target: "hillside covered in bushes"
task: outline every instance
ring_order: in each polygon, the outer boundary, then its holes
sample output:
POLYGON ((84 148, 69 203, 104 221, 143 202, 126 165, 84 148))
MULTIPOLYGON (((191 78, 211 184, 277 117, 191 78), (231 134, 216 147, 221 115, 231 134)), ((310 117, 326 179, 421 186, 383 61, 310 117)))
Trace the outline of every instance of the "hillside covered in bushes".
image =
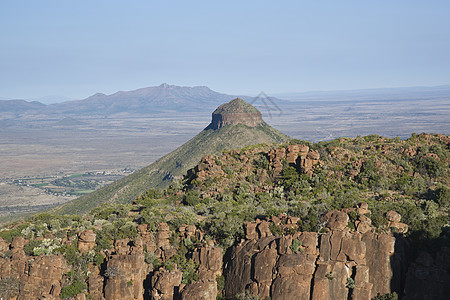
POLYGON ((0 277, 0 297, 8 298, 19 295, 20 299, 87 297, 91 299, 174 299, 250 298, 295 299, 295 294, 284 294, 291 290, 281 286, 301 282, 310 282, 297 290, 308 290, 308 299, 320 299, 321 295, 342 295, 356 299, 371 299, 378 296, 393 299, 398 295, 417 300, 416 279, 408 270, 421 267, 411 263, 427 257, 429 266, 437 267, 440 278, 428 293, 439 298, 449 283, 448 252, 450 233, 449 219, 450 199, 450 136, 436 134, 413 134, 408 140, 386 138, 375 135, 316 143, 294 140, 284 144, 258 145, 207 156, 181 180, 162 190, 152 188, 128 204, 104 205, 85 215, 38 215, 24 222, 8 225, 0 230, 0 277), (378 253, 387 260, 378 264, 391 269, 391 273, 382 272, 391 282, 376 284, 376 260, 371 258, 378 253), (267 270, 279 270, 266 278, 267 272, 258 273, 258 255, 265 255, 274 264, 267 270), (290 271, 283 275, 283 264, 290 268, 296 265, 311 266, 311 272, 290 271), (249 269, 240 270, 236 265, 243 256, 250 255, 249 269), (325 255, 339 242, 342 255, 325 255), (237 276, 247 283, 239 288, 229 282, 237 276), (344 247, 347 242, 350 248, 361 247, 361 257, 344 247), (46 267, 51 269, 51 275, 39 274, 46 267), (398 259, 398 264, 393 264, 392 258, 398 259))

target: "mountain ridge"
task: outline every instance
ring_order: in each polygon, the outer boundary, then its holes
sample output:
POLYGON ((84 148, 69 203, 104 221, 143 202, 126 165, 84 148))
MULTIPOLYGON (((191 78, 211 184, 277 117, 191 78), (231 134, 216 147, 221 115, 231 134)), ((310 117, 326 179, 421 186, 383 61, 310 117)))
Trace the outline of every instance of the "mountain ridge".
POLYGON ((101 93, 97 93, 87 98, 80 100, 67 101, 62 103, 48 105, 49 111, 53 113, 69 113, 74 114, 78 113, 89 114, 111 114, 127 112, 128 113, 147 113, 176 110, 188 111, 203 110, 210 109, 227 100, 232 96, 216 92, 204 86, 192 87, 183 87, 172 85, 164 84, 158 86, 141 88, 129 91, 119 91, 109 95, 101 93))
MULTIPOLYGON (((289 137, 270 126, 260 119, 260 122, 251 127, 242 116, 237 113, 238 115, 234 121, 217 128, 212 126, 214 119, 214 114, 210 125, 187 142, 170 153, 162 157, 155 162, 131 174, 98 190, 67 203, 53 210, 61 214, 86 212, 105 202, 110 202, 129 203, 150 188, 160 187, 158 188, 166 187, 175 180, 181 179, 186 172, 197 164, 203 156, 220 154, 223 150, 236 149, 251 145, 265 143, 269 144, 286 142, 290 139, 289 137)), ((246 103, 247 108, 250 106, 257 111, 254 107, 246 103)), ((239 101, 245 102, 241 98, 239 101)))

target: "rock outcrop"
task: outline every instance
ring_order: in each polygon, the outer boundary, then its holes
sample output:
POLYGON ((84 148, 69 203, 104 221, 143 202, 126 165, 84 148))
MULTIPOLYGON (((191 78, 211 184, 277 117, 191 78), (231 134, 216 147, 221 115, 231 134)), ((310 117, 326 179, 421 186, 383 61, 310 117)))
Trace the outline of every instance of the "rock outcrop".
POLYGON ((144 291, 142 282, 146 279, 147 271, 144 261, 144 253, 129 253, 131 254, 113 255, 107 262, 107 268, 105 273, 107 277, 104 288, 104 294, 106 299, 116 299, 131 300, 135 299, 139 300, 143 300, 144 291))
POLYGON ((271 164, 275 176, 280 174, 283 169, 283 161, 286 160, 291 166, 295 166, 303 173, 307 174, 311 177, 314 166, 319 163, 320 155, 316 150, 310 150, 308 146, 300 144, 295 144, 293 145, 288 145, 285 149, 284 147, 271 150, 268 154, 270 164, 271 164))
MULTIPOLYGON (((41 256, 31 259, 24 254, 18 257, 14 255, 8 260, 0 260, 0 277, 3 284, 8 282, 8 286, 2 286, 2 292, 5 293, 4 289, 9 289, 6 294, 11 296, 11 299, 15 299, 14 296, 20 295, 19 299, 41 299, 42 296, 48 299, 58 299, 61 291, 62 282, 62 278, 65 273, 69 271, 66 261, 62 256, 58 255, 41 256)), ((23 241, 17 241, 21 238, 17 238, 13 241, 15 253, 23 252, 23 247, 19 248, 23 241)))
POLYGON ((236 98, 228 103, 226 103, 218 107, 212 114, 212 123, 206 128, 213 129, 218 129, 224 127, 224 126, 241 124, 245 125, 249 127, 255 127, 263 122, 261 113, 257 109, 240 98, 236 98))
MULTIPOLYGON (((226 280, 225 295, 232 298, 246 293, 259 298, 284 299, 371 299, 378 294, 385 294, 393 291, 402 292, 405 273, 407 242, 402 238, 396 238, 390 234, 376 233, 372 230, 364 233, 352 231, 347 226, 349 219, 347 213, 340 211, 334 211, 325 215, 323 219, 328 229, 327 233, 301 232, 280 236, 269 235, 258 230, 261 224, 280 224, 278 217, 273 221, 259 221, 247 223, 246 228, 247 238, 232 248, 228 265, 225 271, 226 280)), ((280 225, 286 224, 286 217, 280 225)))
MULTIPOLYGON (((139 225, 137 237, 116 240, 110 249, 104 252, 106 257, 101 265, 96 266, 91 263, 88 267, 86 286, 73 299, 89 299, 102 300, 119 299, 130 300, 215 299, 219 293, 228 298, 257 297, 261 299, 371 299, 376 296, 396 292, 406 299, 444 299, 449 293, 450 248, 443 247, 433 255, 423 251, 412 263, 408 262, 409 244, 400 234, 388 232, 391 225, 386 226, 383 233, 375 230, 366 214, 371 213, 364 201, 355 208, 327 212, 321 219, 322 230, 318 232, 303 232, 299 230, 300 218, 280 214, 269 219, 259 219, 245 224, 243 239, 225 253, 222 248, 215 246, 213 240, 205 241, 203 232, 193 225, 182 225, 175 231, 171 231, 167 223, 160 223, 152 229, 145 225, 139 225), (190 278, 184 276, 182 262, 179 267, 171 258, 180 255, 178 245, 190 245, 184 256, 192 261, 195 269, 190 269, 190 278), (161 261, 158 268, 147 257, 161 261), (349 212, 357 213, 357 220, 348 217, 349 212)), ((70 284, 69 275, 73 269, 62 255, 27 256, 23 248, 29 242, 22 237, 16 237, 9 243, 0 238, 1 257, 0 262, 0 297, 7 299, 59 299, 61 291, 70 284)), ((74 235, 84 242, 80 249, 83 255, 89 255, 94 232, 87 230, 74 235)), ((388 223, 402 224, 400 214, 390 210, 386 215, 388 223)), ((71 238, 63 242, 70 244, 71 238)))
POLYGON ((78 248, 80 251, 85 253, 93 249, 95 245, 96 235, 93 230, 86 230, 84 231, 79 233, 78 238, 78 248))

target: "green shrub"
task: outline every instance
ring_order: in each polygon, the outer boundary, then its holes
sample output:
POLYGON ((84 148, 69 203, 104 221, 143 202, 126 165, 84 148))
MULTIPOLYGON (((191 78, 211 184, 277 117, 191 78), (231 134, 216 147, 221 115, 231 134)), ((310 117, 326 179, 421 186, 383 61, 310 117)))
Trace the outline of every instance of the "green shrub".
POLYGON ((445 186, 440 186, 436 191, 436 200, 434 200, 438 203, 441 208, 448 208, 450 205, 450 190, 449 188, 445 186))
POLYGON ((318 225, 319 221, 319 213, 316 207, 315 206, 311 206, 308 210, 308 214, 305 216, 300 218, 297 224, 299 227, 300 231, 307 232, 317 232, 319 229, 318 225))
POLYGON ((75 281, 70 285, 62 287, 61 290, 60 294, 60 298, 64 299, 73 297, 81 293, 87 289, 87 288, 86 284, 80 281, 75 281))
POLYGON ((333 280, 335 278, 335 274, 332 272, 328 273, 324 276, 329 280, 333 280))
POLYGON ((93 261, 94 265, 100 266, 98 265, 100 265, 105 261, 105 257, 100 253, 96 252, 94 256, 93 261))
POLYGON ((283 232, 281 228, 275 224, 271 222, 269 225, 269 228, 271 232, 274 236, 282 236, 284 232, 283 232))
POLYGON ((282 178, 282 182, 284 186, 289 187, 293 186, 294 184, 295 183, 299 181, 300 176, 296 169, 297 168, 295 168, 288 165, 284 167, 281 174, 282 178))
POLYGON ((217 287, 217 289, 219 292, 223 290, 225 286, 225 277, 222 275, 220 275, 216 277, 217 287))
POLYGON ((185 203, 190 206, 194 206, 200 203, 201 203, 200 195, 198 191, 194 190, 192 190, 187 192, 184 198, 185 203))
POLYGON ((22 235, 21 232, 22 230, 19 228, 11 228, 13 229, 5 230, 0 232, 0 237, 2 237, 7 243, 11 243, 14 238, 22 235))
POLYGON ((254 160, 254 164, 258 169, 262 169, 267 170, 269 169, 269 162, 267 158, 264 154, 261 154, 259 157, 254 160))
POLYGON ((24 250, 25 254, 30 256, 35 255, 37 255, 34 252, 34 248, 39 247, 41 245, 41 241, 39 240, 32 239, 24 246, 24 250))
POLYGON ((155 268, 161 264, 161 263, 158 257, 152 252, 148 251, 144 251, 145 261, 148 264, 152 264, 154 267, 155 268))
POLYGON ((96 239, 95 244, 96 242, 95 250, 100 251, 100 250, 104 250, 112 248, 112 239, 110 235, 103 230, 105 228, 101 228, 103 229, 101 230, 96 231, 96 239))
POLYGON ((423 175, 427 175, 432 178, 436 178, 441 176, 445 174, 445 169, 440 161, 431 157, 423 157, 418 160, 417 165, 417 169, 419 173, 423 175))
POLYGON ((85 262, 86 256, 81 256, 79 252, 78 253, 77 243, 73 243, 72 245, 62 245, 57 251, 60 253, 62 253, 68 264, 72 266, 81 266, 85 262))
POLYGON ((302 247, 302 243, 299 240, 295 239, 294 239, 291 244, 290 249, 291 249, 293 253, 297 254, 299 250, 301 252, 305 251, 304 250, 302 247))
POLYGON ((347 277, 346 287, 350 289, 354 289, 355 287, 355 282, 353 278, 349 277, 348 279, 347 277))

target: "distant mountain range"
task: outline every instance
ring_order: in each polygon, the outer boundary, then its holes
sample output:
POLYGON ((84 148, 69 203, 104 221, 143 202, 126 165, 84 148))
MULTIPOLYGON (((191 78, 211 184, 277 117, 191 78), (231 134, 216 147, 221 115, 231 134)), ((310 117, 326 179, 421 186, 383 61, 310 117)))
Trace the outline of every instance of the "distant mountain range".
POLYGON ((145 114, 158 112, 183 111, 194 111, 203 110, 210 111, 215 108, 219 104, 231 100, 233 96, 216 92, 204 86, 190 87, 183 87, 165 84, 159 86, 143 88, 131 91, 120 91, 110 95, 98 93, 83 100, 68 101, 56 104, 52 104, 47 107, 48 111, 52 113, 82 115, 108 115, 122 113, 130 113, 145 114))
MULTIPOLYGON (((165 83, 158 86, 143 88, 131 91, 120 91, 110 95, 99 93, 93 95, 85 99, 66 101, 47 105, 36 101, 14 100, 0 100, 0 117, 5 117, 5 113, 10 118, 32 115, 49 116, 61 118, 68 116, 74 117, 85 116, 105 116, 129 114, 151 114, 169 112, 209 112, 213 110, 219 105, 237 96, 216 92, 205 86, 185 87, 170 85, 165 83)), ((262 98, 247 96, 238 96, 246 101, 265 111, 269 109, 276 110, 273 103, 283 108, 295 106, 298 101, 344 101, 367 100, 414 100, 436 98, 444 98, 450 96, 450 84, 432 87, 413 87, 326 91, 316 91, 296 93, 284 93, 276 94, 277 98, 271 96, 269 101, 264 101, 265 94, 262 98)))
POLYGON ((29 102, 24 100, 0 100, 0 112, 4 112, 19 113, 32 110, 36 110, 36 111, 40 110, 45 109, 46 105, 36 101, 29 102))
POLYGON ((120 91, 110 95, 99 93, 82 100, 75 100, 46 105, 36 101, 30 102, 22 100, 0 100, 0 112, 5 113, 21 114, 21 113, 57 116, 76 116, 109 115, 129 113, 130 114, 148 114, 166 112, 211 111, 220 104, 234 98, 235 96, 216 92, 204 86, 190 87, 183 87, 165 84, 159 86, 143 88, 131 91, 120 91))

